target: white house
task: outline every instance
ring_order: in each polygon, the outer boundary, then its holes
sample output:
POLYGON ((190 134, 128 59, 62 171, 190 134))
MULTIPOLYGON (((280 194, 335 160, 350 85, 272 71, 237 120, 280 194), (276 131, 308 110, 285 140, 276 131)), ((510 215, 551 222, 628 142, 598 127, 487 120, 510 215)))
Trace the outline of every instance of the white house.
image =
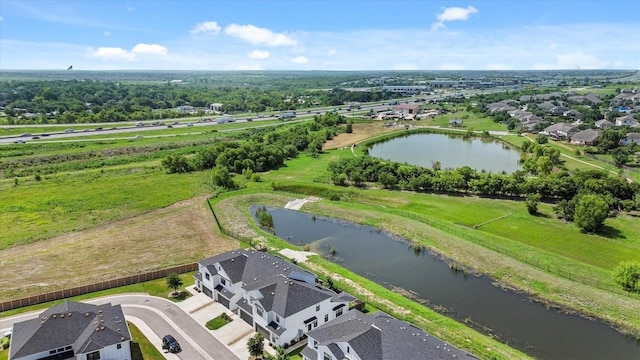
POLYGON ((634 115, 625 115, 627 116, 617 117, 615 120, 615 125, 618 126, 632 126, 638 124, 638 121, 632 116, 634 115))
POLYGON ((108 359, 113 360, 131 360, 131 336, 121 306, 108 304, 96 305, 67 301, 43 311, 38 318, 13 324, 9 360, 65 359, 86 360, 108 359))
POLYGON ((621 140, 621 144, 626 146, 632 143, 635 143, 640 145, 640 133, 632 132, 632 133, 625 134, 627 135, 621 140))
POLYGON ((284 346, 304 339, 307 332, 350 311, 349 304, 356 299, 347 293, 338 294, 316 284, 315 275, 305 271, 291 263, 280 258, 260 251, 239 249, 199 261, 199 271, 196 277, 196 287, 205 294, 234 312, 272 343, 284 346))
POLYGON ((399 360, 444 360, 465 359, 469 360, 477 358, 429 334, 409 323, 402 321, 382 312, 378 312, 372 315, 364 314, 355 309, 348 314, 319 327, 307 333, 308 337, 307 345, 301 352, 304 360, 399 360))

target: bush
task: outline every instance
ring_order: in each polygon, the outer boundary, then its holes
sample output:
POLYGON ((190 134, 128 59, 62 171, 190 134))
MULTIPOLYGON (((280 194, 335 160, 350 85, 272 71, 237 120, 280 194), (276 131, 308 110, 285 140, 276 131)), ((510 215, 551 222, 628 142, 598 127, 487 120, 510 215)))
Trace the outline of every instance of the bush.
POLYGON ((640 262, 630 261, 624 261, 619 264, 614 270, 614 280, 624 288, 625 290, 635 292, 640 292, 640 262))
POLYGON ((9 347, 9 342, 10 344, 9 338, 5 336, 0 339, 0 344, 1 342, 2 349, 5 349, 9 347))

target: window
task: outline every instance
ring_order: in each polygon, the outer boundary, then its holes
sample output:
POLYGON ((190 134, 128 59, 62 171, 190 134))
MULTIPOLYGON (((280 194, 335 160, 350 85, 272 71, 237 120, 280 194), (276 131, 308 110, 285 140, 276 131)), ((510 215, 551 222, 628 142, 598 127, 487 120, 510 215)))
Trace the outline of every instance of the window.
POLYGON ((343 309, 341 308, 337 310, 336 309, 335 316, 337 317, 341 316, 343 313, 343 309))
POLYGON ((316 311, 319 311, 320 309, 320 305, 316 305, 316 311))
POLYGON ((326 314, 325 313, 324 320, 325 323, 329 321, 329 316, 330 315, 326 314))
POLYGON ((87 354, 87 360, 100 360, 100 352, 98 351, 97 351, 87 354))
POLYGON ((72 346, 67 346, 66 345, 65 350, 71 350, 72 348, 72 346))
POLYGON ((278 317, 277 314, 275 318, 277 323, 281 322, 280 321, 279 315, 278 317))
POLYGON ((347 353, 350 353, 350 348, 351 347, 347 346, 347 353))
POLYGON ((324 360, 333 360, 331 356, 332 355, 330 355, 327 353, 325 353, 324 356, 324 360))
POLYGON ((206 280, 210 280, 210 275, 207 273, 205 273, 205 276, 206 280))
POLYGON ((223 278, 221 278, 221 283, 222 285, 226 285, 226 280, 223 278))
POLYGON ((121 349, 122 348, 122 344, 120 343, 118 344, 117 345, 117 349, 121 349))
POLYGON ((50 349, 49 354, 55 354, 56 352, 56 350, 51 350, 50 349))
POLYGON ((256 306, 256 311, 258 315, 262 317, 263 315, 263 309, 259 307, 256 306))

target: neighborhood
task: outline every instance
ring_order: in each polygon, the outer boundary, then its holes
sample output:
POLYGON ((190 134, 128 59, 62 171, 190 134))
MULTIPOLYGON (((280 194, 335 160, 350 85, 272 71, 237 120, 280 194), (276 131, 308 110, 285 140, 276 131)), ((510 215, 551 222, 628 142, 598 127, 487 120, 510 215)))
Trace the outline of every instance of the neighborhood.
MULTIPOLYGON (((302 350, 300 354, 304 360, 338 360, 349 359, 370 360, 415 359, 477 359, 472 355, 446 343, 411 324, 397 319, 383 312, 363 313, 363 303, 354 296, 338 290, 324 287, 315 275, 282 258, 261 251, 238 249, 198 261, 195 288, 203 298, 220 304, 251 326, 252 330, 263 335, 266 342, 275 347, 302 350)), ((79 302, 65 301, 46 310, 33 319, 15 323, 12 328, 9 360, 64 359, 89 360, 132 360, 131 335, 121 306, 109 304, 96 305, 79 302)))

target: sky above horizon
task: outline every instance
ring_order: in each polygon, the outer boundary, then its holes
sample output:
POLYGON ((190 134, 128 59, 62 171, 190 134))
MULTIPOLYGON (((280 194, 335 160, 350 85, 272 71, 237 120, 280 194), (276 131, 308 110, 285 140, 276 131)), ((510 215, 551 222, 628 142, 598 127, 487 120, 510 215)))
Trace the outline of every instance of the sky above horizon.
POLYGON ((70 65, 79 70, 537 70, 560 69, 640 69, 640 0, 468 1, 399 0, 395 1, 371 0, 302 0, 172 1, 121 0, 75 1, 0 0, 0 70, 19 69, 65 69, 70 65))

